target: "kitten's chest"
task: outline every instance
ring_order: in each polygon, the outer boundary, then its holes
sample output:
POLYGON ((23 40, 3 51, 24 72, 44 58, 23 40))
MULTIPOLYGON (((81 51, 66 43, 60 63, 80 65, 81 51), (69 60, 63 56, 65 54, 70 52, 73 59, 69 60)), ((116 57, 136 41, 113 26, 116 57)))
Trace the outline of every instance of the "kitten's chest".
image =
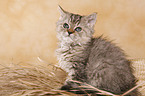
POLYGON ((85 48, 84 50, 84 46, 77 44, 67 44, 69 45, 65 44, 67 45, 60 45, 60 47, 56 50, 57 52, 57 57, 59 61, 59 66, 67 72, 73 74, 71 73, 75 73, 74 72, 73 68, 75 67, 77 63, 75 62, 78 62, 83 59, 84 55, 83 55, 85 48), (73 72, 70 72, 71 71, 73 72))

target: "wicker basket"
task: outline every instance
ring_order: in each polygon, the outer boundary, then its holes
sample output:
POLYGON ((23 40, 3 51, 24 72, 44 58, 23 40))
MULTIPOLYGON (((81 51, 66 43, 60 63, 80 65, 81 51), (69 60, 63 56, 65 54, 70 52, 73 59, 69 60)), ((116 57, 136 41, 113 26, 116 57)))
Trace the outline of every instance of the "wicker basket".
MULTIPOLYGON (((132 60, 132 64, 135 69, 135 75, 138 79, 139 80, 138 84, 141 82, 145 81, 145 59, 132 59, 131 62, 132 60)), ((139 89, 143 96, 145 96, 145 83, 144 86, 140 87, 139 89)))

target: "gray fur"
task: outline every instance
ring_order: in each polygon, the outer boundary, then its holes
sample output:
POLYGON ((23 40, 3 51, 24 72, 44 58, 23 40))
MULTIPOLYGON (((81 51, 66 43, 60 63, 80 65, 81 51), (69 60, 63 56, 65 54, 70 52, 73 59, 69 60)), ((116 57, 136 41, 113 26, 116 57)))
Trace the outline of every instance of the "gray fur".
MULTIPOLYGON (((111 92, 115 94, 121 94, 125 92, 135 86, 136 80, 135 76, 133 74, 133 70, 130 63, 126 58, 126 56, 123 51, 117 46, 111 42, 101 37, 95 38, 92 37, 92 36, 94 32, 94 25, 96 21, 96 13, 94 13, 88 16, 81 16, 77 14, 73 14, 65 11, 60 7, 60 10, 61 16, 58 22, 57 23, 57 36, 59 40, 59 47, 57 50, 57 55, 59 62, 60 67, 65 70, 68 74, 68 78, 67 80, 71 79, 76 80, 87 83, 100 89, 105 90, 111 92), (63 28, 64 23, 68 23, 70 28, 74 29, 78 26, 82 28, 82 32, 76 32, 70 35, 68 35, 67 29, 63 28)), ((135 91, 131 92, 129 96, 135 96, 139 95, 136 89, 135 91)))

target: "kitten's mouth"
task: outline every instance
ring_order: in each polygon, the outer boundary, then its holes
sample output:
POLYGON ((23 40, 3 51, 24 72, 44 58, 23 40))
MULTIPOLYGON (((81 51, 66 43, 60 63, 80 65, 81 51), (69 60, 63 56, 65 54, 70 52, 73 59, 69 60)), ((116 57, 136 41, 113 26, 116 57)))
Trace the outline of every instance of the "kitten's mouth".
POLYGON ((75 32, 70 32, 68 31, 69 36, 70 35, 74 33, 75 32))

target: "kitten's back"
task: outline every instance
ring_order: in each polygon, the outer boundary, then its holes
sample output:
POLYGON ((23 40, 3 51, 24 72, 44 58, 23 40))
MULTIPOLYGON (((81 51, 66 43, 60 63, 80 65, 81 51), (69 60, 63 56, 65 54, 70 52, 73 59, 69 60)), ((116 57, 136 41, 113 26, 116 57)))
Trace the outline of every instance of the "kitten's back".
MULTIPOLYGON (((117 46, 111 42, 107 41, 108 40, 101 38, 103 37, 98 37, 100 38, 93 38, 91 43, 90 50, 88 60, 88 64, 86 68, 87 68, 87 74, 88 78, 87 83, 96 87, 103 90, 108 90, 106 91, 112 92, 116 94, 120 94, 125 92, 130 89, 134 87, 136 82, 136 79, 133 74, 133 70, 129 60, 125 59, 127 58, 123 51, 117 46)), ((137 96, 137 91, 133 91, 135 92, 130 93, 135 95, 130 95, 133 96, 137 96)))

